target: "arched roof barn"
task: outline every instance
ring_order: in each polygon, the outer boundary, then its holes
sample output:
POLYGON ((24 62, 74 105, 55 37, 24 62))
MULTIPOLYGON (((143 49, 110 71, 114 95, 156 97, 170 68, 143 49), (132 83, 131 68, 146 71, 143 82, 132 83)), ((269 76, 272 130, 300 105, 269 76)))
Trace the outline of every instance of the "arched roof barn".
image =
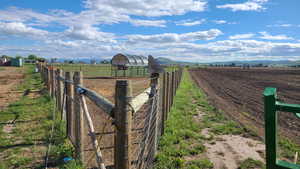
POLYGON ((144 56, 136 55, 122 54, 120 53, 114 56, 113 55, 112 61, 112 65, 115 66, 123 66, 127 67, 134 66, 148 66, 148 58, 144 56))

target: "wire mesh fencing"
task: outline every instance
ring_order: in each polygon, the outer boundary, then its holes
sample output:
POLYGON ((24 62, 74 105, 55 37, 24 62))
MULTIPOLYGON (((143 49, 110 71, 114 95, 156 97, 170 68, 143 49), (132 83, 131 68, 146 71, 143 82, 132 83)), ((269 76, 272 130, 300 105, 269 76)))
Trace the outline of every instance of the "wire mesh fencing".
MULTIPOLYGON (((139 169, 152 168, 156 152, 159 138, 164 132, 164 125, 173 102, 174 97, 182 76, 182 67, 172 72, 159 73, 153 73, 147 81, 150 81, 150 87, 133 98, 132 89, 132 84, 130 80, 117 80, 114 94, 115 102, 114 104, 104 97, 94 91, 84 87, 83 82, 83 76, 81 72, 63 72, 62 70, 39 64, 38 67, 44 81, 51 96, 56 98, 58 110, 61 112, 61 119, 66 121, 66 131, 69 138, 75 148, 76 157, 84 163, 87 168, 92 168, 139 169)), ((132 82, 136 85, 145 83, 143 82, 132 82)))
POLYGON ((155 137, 157 137, 157 120, 158 110, 157 112, 158 106, 158 95, 156 94, 152 96, 151 97, 143 107, 141 110, 135 113, 133 119, 134 119, 133 124, 133 134, 132 132, 133 138, 134 149, 133 152, 133 168, 142 169, 146 168, 150 168, 152 164, 152 161, 154 158, 156 146, 156 141, 155 137))

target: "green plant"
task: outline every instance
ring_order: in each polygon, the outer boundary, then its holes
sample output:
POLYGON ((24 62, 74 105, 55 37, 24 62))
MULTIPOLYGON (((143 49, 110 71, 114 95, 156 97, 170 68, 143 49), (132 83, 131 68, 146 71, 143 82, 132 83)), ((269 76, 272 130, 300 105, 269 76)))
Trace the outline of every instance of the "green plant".
POLYGON ((189 161, 185 167, 187 169, 212 169, 213 167, 213 162, 212 164, 209 160, 205 159, 198 159, 200 160, 195 160, 189 161))
MULTIPOLYGON (((280 156, 286 158, 290 160, 293 160, 294 157, 296 152, 300 152, 300 146, 296 144, 292 141, 291 140, 286 138, 280 137, 278 145, 280 150, 280 156)), ((298 162, 300 161, 299 159, 298 162)))
MULTIPOLYGON (((201 165, 199 160, 199 162, 195 161, 191 163, 187 160, 185 160, 184 156, 193 156, 198 155, 205 152, 205 147, 201 141, 204 137, 200 134, 201 130, 200 126, 194 119, 194 117, 197 113, 197 105, 194 104, 194 102, 199 103, 204 106, 208 106, 208 104, 205 100, 203 93, 197 88, 191 80, 188 72, 184 71, 183 78, 175 96, 174 103, 169 114, 169 119, 165 122, 166 126, 164 134, 161 138, 159 144, 159 151, 156 157, 154 169, 179 168, 185 168, 186 165, 193 166, 201 165)), ((205 162, 209 163, 209 160, 203 159, 201 162, 205 162)))
POLYGON ((247 158, 247 159, 241 162, 240 161, 240 165, 238 169, 264 169, 265 167, 265 166, 261 161, 252 159, 253 158, 247 158))

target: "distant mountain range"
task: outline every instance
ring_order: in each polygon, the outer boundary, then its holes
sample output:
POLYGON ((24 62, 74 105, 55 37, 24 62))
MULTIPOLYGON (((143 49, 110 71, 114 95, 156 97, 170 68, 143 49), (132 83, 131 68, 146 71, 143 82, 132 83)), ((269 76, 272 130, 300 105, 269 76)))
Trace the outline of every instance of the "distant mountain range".
POLYGON ((166 65, 174 64, 187 65, 194 65, 199 63, 188 62, 178 61, 174 61, 174 60, 162 57, 159 57, 155 59, 161 64, 166 65))
POLYGON ((300 64, 300 62, 298 61, 282 60, 275 60, 277 61, 269 60, 254 60, 250 61, 236 61, 220 62, 212 62, 207 64, 229 64, 233 63, 237 65, 247 64, 252 65, 262 64, 265 65, 293 65, 300 64))
MULTIPOLYGON (((243 61, 233 61, 215 62, 202 63, 192 62, 176 61, 174 60, 162 57, 159 57, 155 59, 161 64, 166 65, 176 64, 185 65, 206 65, 210 64, 227 65, 234 63, 236 65, 241 65, 245 64, 254 65, 260 64, 267 65, 284 66, 299 65, 300 63, 300 59, 299 61, 281 60, 275 60, 277 61, 269 60, 261 60, 243 61)), ((76 58, 68 59, 60 58, 56 60, 59 62, 63 62, 66 60, 72 60, 76 62, 92 63, 91 62, 91 58, 76 58)), ((92 58, 92 60, 94 60, 98 63, 106 59, 96 58, 92 58)))
POLYGON ((299 65, 300 63, 300 61, 281 60, 275 60, 277 61, 271 60, 260 60, 242 61, 231 61, 217 62, 199 63, 185 62, 179 61, 175 61, 171 59, 161 57, 157 58, 157 59, 160 64, 175 64, 190 65, 201 64, 199 65, 215 64, 224 65, 228 65, 233 63, 236 65, 241 65, 245 64, 254 65, 260 64, 267 65, 281 65, 285 66, 294 65, 299 65))

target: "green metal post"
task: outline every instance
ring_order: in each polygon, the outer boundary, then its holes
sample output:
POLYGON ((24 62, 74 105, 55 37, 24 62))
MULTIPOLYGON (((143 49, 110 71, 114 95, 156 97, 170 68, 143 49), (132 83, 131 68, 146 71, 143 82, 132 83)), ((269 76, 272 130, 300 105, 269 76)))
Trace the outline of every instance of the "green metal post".
POLYGON ((266 88, 264 92, 264 100, 265 122, 265 131, 266 153, 266 169, 300 169, 300 166, 296 164, 290 163, 285 161, 277 160, 277 115, 276 111, 282 111, 286 112, 295 113, 296 117, 300 117, 300 105, 294 104, 280 103, 282 102, 277 101, 276 88, 266 88))
POLYGON ((277 147, 277 122, 276 105, 275 107, 276 99, 276 89, 274 88, 266 88, 264 92, 264 101, 265 121, 265 131, 266 151, 266 168, 269 169, 275 169, 276 167, 277 147))

